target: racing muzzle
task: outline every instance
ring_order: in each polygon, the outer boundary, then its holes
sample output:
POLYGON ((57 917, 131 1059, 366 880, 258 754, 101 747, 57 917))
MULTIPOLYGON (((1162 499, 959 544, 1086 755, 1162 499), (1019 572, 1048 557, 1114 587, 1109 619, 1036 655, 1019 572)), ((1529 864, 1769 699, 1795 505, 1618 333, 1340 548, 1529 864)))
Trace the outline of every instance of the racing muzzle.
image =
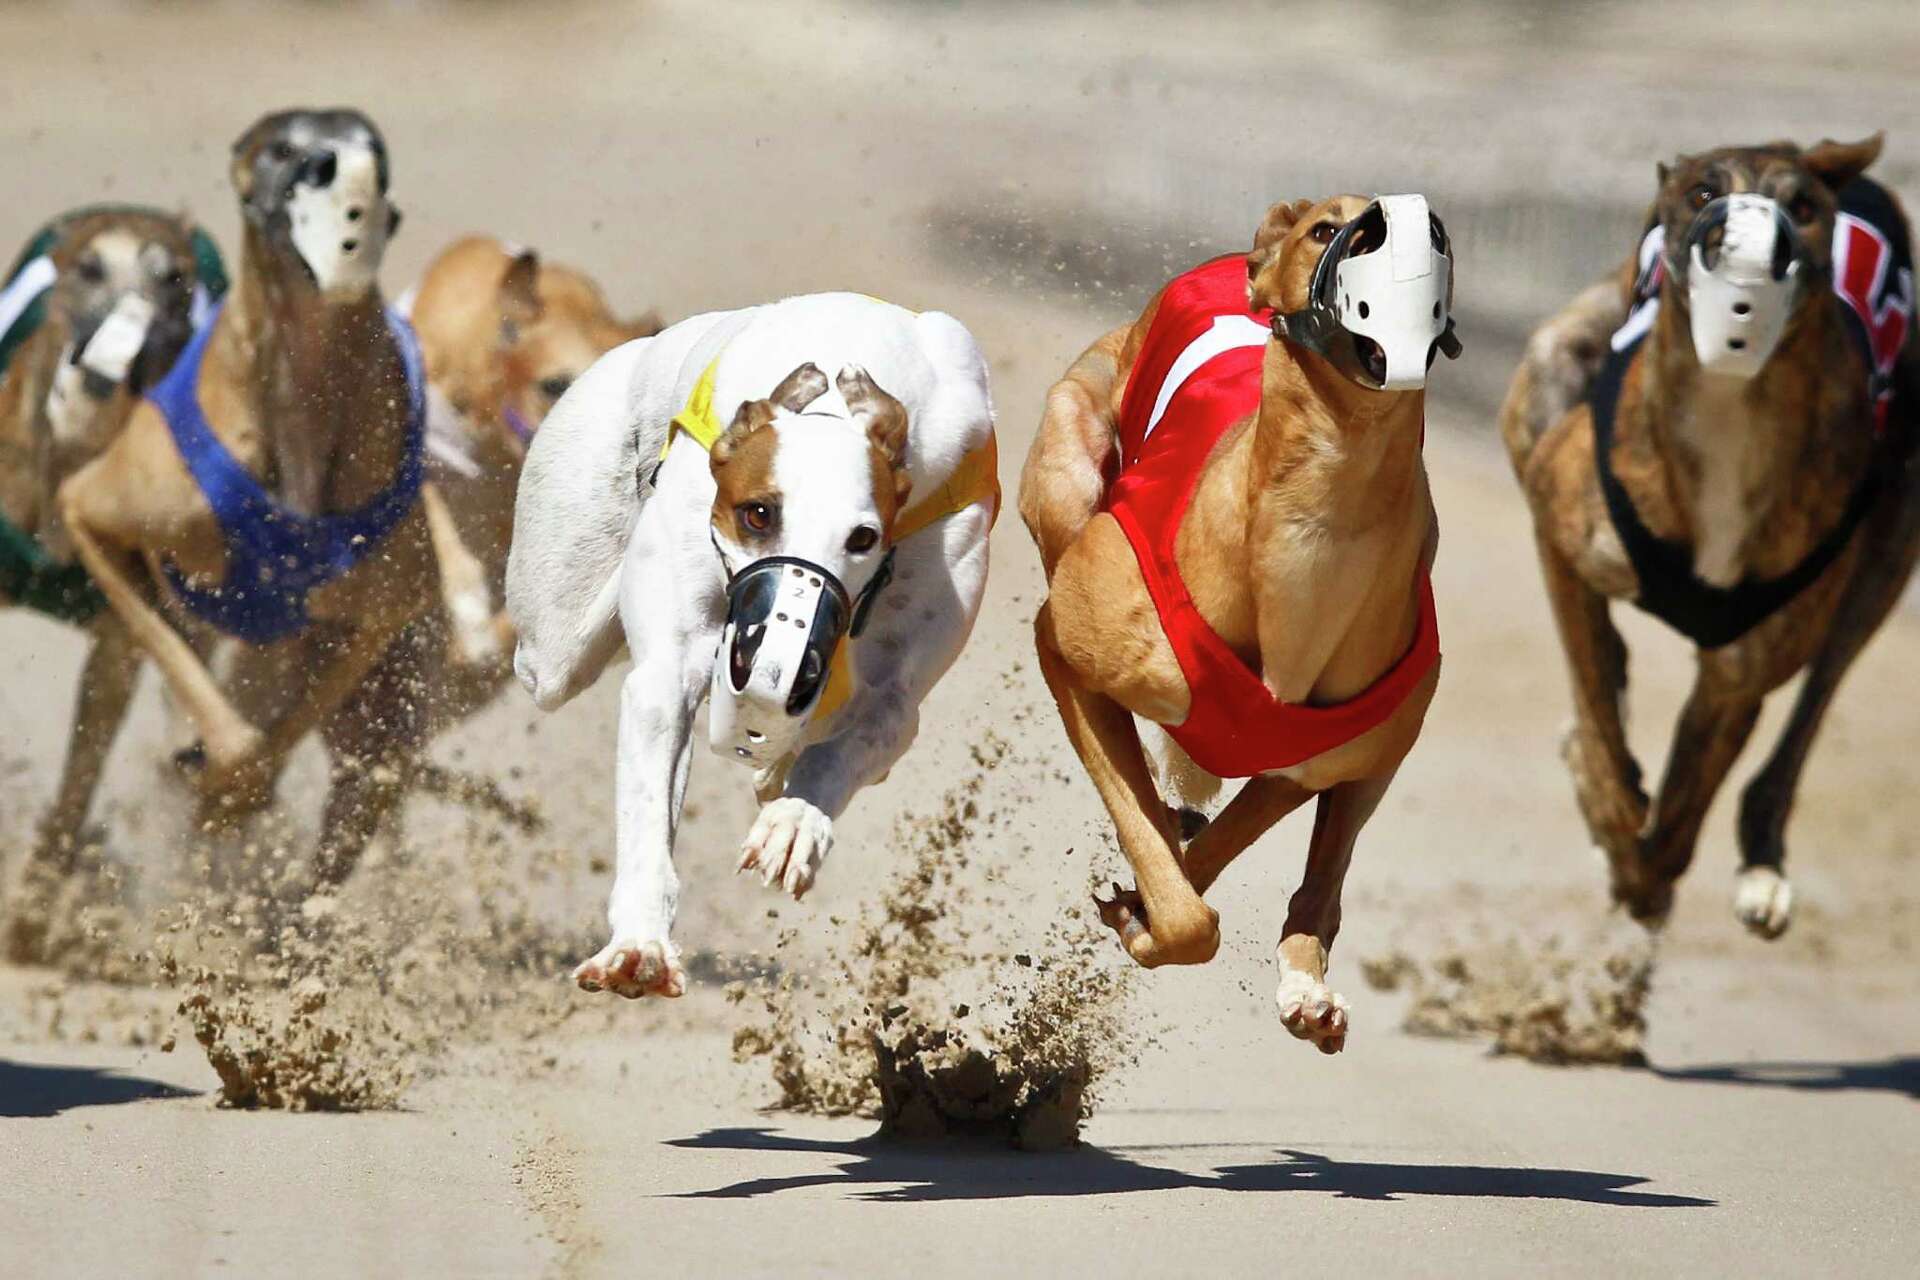
POLYGON ((795 557, 773 556, 753 561, 731 579, 728 591, 728 613, 712 675, 709 716, 709 742, 715 753, 765 769, 793 752, 825 689, 836 652, 847 637, 858 637, 866 625, 876 596, 891 578, 893 557, 891 548, 858 598, 852 598, 838 578, 819 564, 795 557))
POLYGON ((1423 195, 1381 196, 1338 232, 1315 267, 1306 308, 1290 313, 1276 313, 1271 324, 1275 335, 1316 352, 1362 386, 1395 391, 1421 388, 1438 353, 1456 359, 1462 351, 1451 315, 1451 257, 1448 236, 1423 195))
POLYGON ((386 197, 384 173, 378 154, 368 146, 342 144, 313 152, 303 161, 288 188, 287 206, 292 243, 322 293, 357 294, 374 285, 395 219, 386 197))
POLYGON ((1749 379, 1760 371, 1780 341, 1800 292, 1807 254, 1806 244, 1786 212, 1771 197, 1739 192, 1713 200, 1697 213, 1684 238, 1689 265, 1686 274, 1690 326, 1696 354, 1703 371, 1725 376, 1749 379))

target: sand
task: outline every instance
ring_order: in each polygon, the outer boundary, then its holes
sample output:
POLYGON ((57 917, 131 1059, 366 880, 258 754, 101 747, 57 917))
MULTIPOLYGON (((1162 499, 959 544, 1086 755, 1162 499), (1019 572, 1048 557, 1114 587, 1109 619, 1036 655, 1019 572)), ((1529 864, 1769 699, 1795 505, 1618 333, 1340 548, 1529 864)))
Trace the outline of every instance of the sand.
MULTIPOLYGON (((880 4, 773 12, 721 4, 559 6, 532 23, 518 6, 0 8, 0 49, 27 50, 0 85, 0 241, 79 201, 126 197, 191 206, 232 243, 225 146, 259 110, 293 101, 358 103, 386 126, 405 221, 385 277, 395 292, 454 234, 484 228, 596 271, 620 307, 679 315, 809 288, 852 287, 961 316, 989 353, 1009 483, 1051 377, 1171 270, 1242 243, 1269 200, 1344 187, 1428 190, 1459 246, 1464 361, 1439 371, 1427 452, 1444 534, 1436 578, 1447 663, 1427 733, 1359 846, 1332 976, 1355 1018, 1347 1052, 1325 1060, 1277 1026, 1272 951, 1311 820, 1288 821, 1216 886, 1225 944, 1203 970, 1136 974, 1087 920, 1088 888, 1122 873, 1095 795, 1073 762, 1030 655, 1040 573, 1016 519, 1000 522, 987 604, 969 650, 926 704, 915 750, 846 816, 819 886, 798 906, 729 874, 753 807, 739 773, 698 760, 679 855, 692 992, 679 1003, 630 1003, 576 991, 566 972, 604 939, 617 672, 559 715, 540 716, 514 691, 435 745, 439 778, 331 906, 289 915, 260 894, 311 839, 325 770, 303 752, 268 823, 207 836, 160 767, 170 742, 150 682, 111 763, 83 876, 28 895, 0 979, 0 1275, 521 1275, 1253 1271, 1292 1265, 1446 1274, 1799 1274, 1910 1267, 1920 1135, 1911 677, 1920 627, 1903 611, 1868 650, 1832 711, 1788 834, 1800 915, 1779 943, 1753 941, 1731 919, 1732 804, 1719 805, 1657 953, 1619 933, 1554 747, 1568 699, 1520 503, 1491 434, 1492 407, 1530 323, 1628 247, 1659 155, 1728 138, 1892 132, 1883 177, 1920 195, 1909 76, 1920 48, 1902 5, 1860 5, 1848 30, 1790 6, 1669 5, 1291 8, 880 4)), ((10 886, 57 771, 81 646, 58 626, 0 614, 0 849, 10 886)), ((1685 649, 1634 617, 1634 747, 1655 766, 1689 673, 1685 649)))

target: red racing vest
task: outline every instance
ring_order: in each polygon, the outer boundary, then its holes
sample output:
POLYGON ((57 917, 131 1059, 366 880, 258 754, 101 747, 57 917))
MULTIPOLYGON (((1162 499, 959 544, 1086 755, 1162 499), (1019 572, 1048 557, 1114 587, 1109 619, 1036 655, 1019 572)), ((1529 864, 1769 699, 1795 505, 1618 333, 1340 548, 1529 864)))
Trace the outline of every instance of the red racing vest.
POLYGON ((1106 503, 1131 544, 1163 628, 1190 688, 1190 712, 1182 724, 1163 726, 1195 763, 1219 778, 1242 778, 1289 768, 1348 743, 1388 719, 1439 660, 1438 633, 1430 580, 1422 573, 1418 626, 1408 653, 1354 699, 1328 707, 1281 702, 1206 622, 1187 591, 1176 562, 1175 539, 1203 467, 1223 434, 1259 409, 1270 312, 1248 312, 1244 256, 1230 255, 1205 263, 1168 284, 1128 381, 1119 417, 1121 470, 1106 503))

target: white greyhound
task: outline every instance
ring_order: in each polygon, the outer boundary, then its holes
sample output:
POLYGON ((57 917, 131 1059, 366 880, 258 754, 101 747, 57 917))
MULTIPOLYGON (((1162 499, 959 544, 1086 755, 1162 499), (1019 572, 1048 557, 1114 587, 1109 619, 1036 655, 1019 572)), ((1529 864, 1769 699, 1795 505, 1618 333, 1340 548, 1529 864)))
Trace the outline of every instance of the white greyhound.
POLYGON ((988 536, 999 506, 992 410, 984 359, 971 335, 947 314, 917 313, 857 294, 834 293, 692 318, 602 356, 555 406, 532 443, 519 487, 506 587, 508 608, 519 635, 515 671, 543 710, 558 707, 594 681, 625 638, 635 663, 622 688, 616 777, 617 871, 608 911, 612 940, 574 972, 581 987, 629 996, 683 994, 687 979, 671 934, 679 889, 671 855, 691 758, 693 718, 711 688, 710 739, 716 753, 753 765, 761 812, 743 842, 738 865, 798 898, 811 886, 833 840, 833 824, 856 791, 883 778, 916 736, 919 704, 959 654, 976 618, 988 570, 988 536))

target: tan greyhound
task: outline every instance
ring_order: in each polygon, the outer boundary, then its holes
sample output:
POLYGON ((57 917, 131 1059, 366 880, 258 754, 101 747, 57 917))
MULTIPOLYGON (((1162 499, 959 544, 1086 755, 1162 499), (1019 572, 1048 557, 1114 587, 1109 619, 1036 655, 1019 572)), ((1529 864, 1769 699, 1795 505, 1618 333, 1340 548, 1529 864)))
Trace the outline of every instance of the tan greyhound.
POLYGON ((40 823, 38 853, 65 863, 87 815, 108 752, 125 718, 139 666, 139 651, 74 557, 55 505, 56 488, 120 432, 142 392, 163 375, 190 337, 195 310, 225 289, 224 273, 211 241, 179 216, 131 206, 75 210, 47 225, 0 288, 0 601, 83 626, 90 636, 57 796, 40 823))
POLYGON ((1021 481, 1020 508, 1047 570, 1050 593, 1035 622, 1040 664, 1074 746, 1106 804, 1138 885, 1099 905, 1131 956, 1143 966, 1208 961, 1219 946, 1218 915, 1201 896, 1239 853, 1296 806, 1320 798, 1305 876, 1292 900, 1279 947, 1281 1019, 1291 1032, 1330 1053, 1345 1046, 1348 1004, 1326 986, 1327 955, 1340 925, 1340 889, 1356 838, 1416 739, 1438 678, 1437 634, 1427 577, 1438 534, 1422 460, 1425 372, 1436 348, 1452 353, 1451 263, 1443 230, 1420 196, 1276 204, 1247 255, 1217 259, 1169 283, 1135 323, 1095 342, 1055 386, 1021 481), (1249 778, 1215 819, 1196 831, 1198 812, 1227 776, 1249 778))
POLYGON ((409 787, 430 786, 440 776, 423 768, 422 752, 433 734, 486 705, 510 679, 514 633, 500 602, 513 523, 514 496, 527 445, 552 406, 586 368, 612 347, 659 331, 659 320, 650 313, 629 321, 615 318, 598 286, 584 273, 489 237, 469 235, 452 244, 432 261, 406 305, 420 340, 433 399, 428 428, 428 478, 421 493, 439 568, 445 610, 430 610, 408 625, 337 717, 329 737, 338 758, 321 837, 328 863, 343 875, 409 787))
POLYGON ((1844 673, 1892 608, 1920 555, 1920 474, 1912 453, 1917 396, 1913 269, 1907 219, 1889 192, 1861 175, 1881 151, 1879 135, 1859 142, 1721 148, 1661 166, 1657 196, 1639 244, 1611 279, 1588 289, 1534 335, 1501 413, 1501 430, 1532 510, 1542 569, 1573 679, 1575 719, 1563 746, 1589 833, 1609 862, 1613 897, 1645 922, 1663 919, 1698 841, 1704 817, 1773 689, 1806 672, 1784 734, 1741 798, 1735 914, 1753 933, 1773 938, 1789 925, 1793 894, 1783 872, 1786 823, 1814 736, 1844 673), (1609 615, 1612 600, 1632 600, 1696 643, 1697 671, 1657 793, 1649 799, 1622 727, 1628 652, 1609 615))
MULTIPOLYGON (((375 126, 358 112, 291 110, 268 115, 245 132, 234 146, 231 173, 243 211, 244 243, 232 296, 115 442, 62 486, 58 501, 77 552, 140 648, 152 657, 205 746, 198 781, 204 797, 234 808, 263 804, 292 746, 341 706, 398 633, 433 600, 431 548, 418 500, 424 437, 424 382, 409 333, 386 313, 376 272, 399 213, 389 202, 386 149, 375 126), (243 717, 157 606, 162 592, 244 640, 234 678, 243 682, 274 672, 290 705, 263 727, 243 717)), ((319 875, 332 878, 323 850, 319 875)))

